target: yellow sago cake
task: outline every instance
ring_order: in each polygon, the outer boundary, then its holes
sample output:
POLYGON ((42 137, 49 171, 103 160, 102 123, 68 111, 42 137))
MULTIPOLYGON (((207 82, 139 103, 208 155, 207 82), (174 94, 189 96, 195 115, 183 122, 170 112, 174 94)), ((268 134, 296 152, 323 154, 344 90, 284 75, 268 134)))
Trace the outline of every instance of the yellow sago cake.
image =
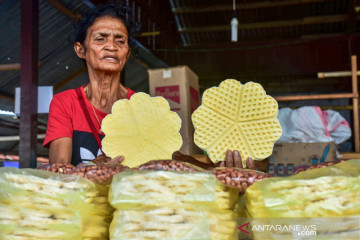
POLYGON ((122 155, 126 158, 122 164, 131 167, 135 167, 145 163, 151 160, 167 159, 171 159, 172 153, 179 150, 182 145, 182 139, 180 134, 181 120, 177 113, 171 111, 169 104, 165 98, 161 97, 151 97, 147 94, 139 92, 133 95, 130 100, 124 99, 118 101, 114 103, 111 114, 107 115, 103 120, 101 128, 105 135, 102 141, 102 147, 105 154, 112 158, 122 155))
POLYGON ((194 140, 196 145, 207 152, 211 160, 215 163, 219 161, 223 161, 227 150, 238 150, 243 160, 244 165, 247 158, 251 158, 255 160, 262 160, 271 155, 274 143, 280 138, 282 131, 280 124, 277 118, 278 112, 278 105, 275 99, 267 94, 259 83, 249 82, 243 85, 239 81, 232 79, 224 80, 218 87, 212 87, 204 92, 201 105, 192 115, 192 121, 195 129, 194 140))

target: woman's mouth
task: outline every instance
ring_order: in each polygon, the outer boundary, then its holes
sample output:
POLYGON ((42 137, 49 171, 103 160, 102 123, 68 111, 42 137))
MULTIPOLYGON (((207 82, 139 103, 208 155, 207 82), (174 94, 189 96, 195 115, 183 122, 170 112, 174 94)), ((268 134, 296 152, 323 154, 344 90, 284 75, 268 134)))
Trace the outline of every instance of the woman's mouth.
POLYGON ((102 59, 108 60, 106 61, 117 62, 117 58, 113 57, 105 57, 102 59))

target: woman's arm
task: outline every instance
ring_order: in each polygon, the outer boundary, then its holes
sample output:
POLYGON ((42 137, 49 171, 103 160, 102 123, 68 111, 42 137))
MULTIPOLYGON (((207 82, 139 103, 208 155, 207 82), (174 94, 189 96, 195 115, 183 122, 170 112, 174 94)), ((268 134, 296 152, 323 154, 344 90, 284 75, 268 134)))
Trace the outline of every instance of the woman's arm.
POLYGON ((62 137, 51 141, 49 151, 49 162, 50 164, 55 163, 71 163, 72 153, 72 138, 68 137, 62 137))

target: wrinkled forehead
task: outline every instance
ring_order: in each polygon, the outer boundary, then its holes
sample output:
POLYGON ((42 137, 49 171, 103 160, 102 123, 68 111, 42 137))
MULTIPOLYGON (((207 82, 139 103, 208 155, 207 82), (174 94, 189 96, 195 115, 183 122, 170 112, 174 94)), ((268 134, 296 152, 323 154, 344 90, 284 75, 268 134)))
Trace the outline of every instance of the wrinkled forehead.
POLYGON ((88 28, 86 38, 98 33, 107 33, 121 35, 128 37, 128 33, 127 29, 123 20, 110 16, 104 16, 96 19, 92 25, 88 28))

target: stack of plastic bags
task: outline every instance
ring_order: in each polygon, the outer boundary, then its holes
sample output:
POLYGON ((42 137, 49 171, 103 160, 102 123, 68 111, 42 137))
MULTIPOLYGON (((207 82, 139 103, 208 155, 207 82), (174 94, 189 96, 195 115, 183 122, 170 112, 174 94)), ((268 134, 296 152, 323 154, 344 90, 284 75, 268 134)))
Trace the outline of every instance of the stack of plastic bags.
POLYGON ((0 239, 5 240, 52 239, 69 239, 73 240, 80 239, 108 239, 108 228, 112 218, 113 209, 107 201, 108 187, 97 185, 86 179, 78 176, 66 175, 61 175, 54 173, 30 169, 0 168, 0 239))
POLYGON ((232 189, 219 183, 211 173, 194 173, 163 171, 141 171, 137 172, 123 172, 114 176, 111 186, 109 196, 111 205, 116 208, 113 220, 110 227, 110 240, 123 239, 212 239, 216 240, 229 239, 237 239, 236 234, 236 218, 237 216, 233 210, 238 197, 238 193, 236 189, 232 189))
POLYGON ((292 239, 297 239, 302 233, 302 226, 307 226, 308 229, 304 232, 325 239, 359 239, 360 235, 360 160, 350 160, 337 164, 322 168, 307 170, 291 177, 277 178, 272 178, 254 184, 248 188, 245 194, 245 210, 246 216, 252 219, 253 232, 255 239, 292 239), (271 231, 257 231, 259 225, 269 224, 294 224, 299 226, 299 232, 294 235, 294 229, 290 228, 280 230, 275 228, 271 231))

